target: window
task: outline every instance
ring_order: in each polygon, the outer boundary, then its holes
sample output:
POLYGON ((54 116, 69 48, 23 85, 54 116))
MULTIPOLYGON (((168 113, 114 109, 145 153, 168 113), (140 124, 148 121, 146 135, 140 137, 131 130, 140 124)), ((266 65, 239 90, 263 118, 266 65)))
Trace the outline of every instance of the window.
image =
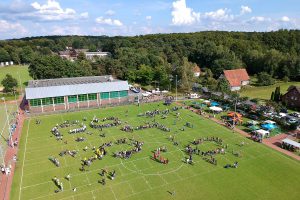
POLYGON ((75 95, 71 96, 68 96, 68 102, 71 103, 76 103, 77 101, 77 96, 75 95))
POLYGON ((63 104, 64 102, 64 97, 62 96, 60 97, 54 97, 54 104, 63 104))
POLYGON ((42 101, 42 105, 52 105, 53 104, 52 99, 53 98, 43 98, 42 101))
POLYGON ((110 98, 114 99, 112 98, 118 98, 119 96, 119 92, 117 91, 113 91, 115 92, 110 92, 110 98))
POLYGON ((101 93, 100 97, 101 95, 101 99, 109 99, 109 92, 104 92, 102 93, 101 93))
POLYGON ((80 102, 87 101, 87 95, 85 94, 80 94, 82 95, 78 95, 78 101, 80 102))
POLYGON ((97 100, 97 94, 95 93, 93 94, 88 94, 88 100, 97 100))
POLYGON ((34 107, 39 106, 41 106, 41 100, 39 99, 31 99, 30 102, 30 106, 34 107))
POLYGON ((128 95, 128 91, 124 90, 126 91, 120 91, 120 97, 127 97, 128 95))

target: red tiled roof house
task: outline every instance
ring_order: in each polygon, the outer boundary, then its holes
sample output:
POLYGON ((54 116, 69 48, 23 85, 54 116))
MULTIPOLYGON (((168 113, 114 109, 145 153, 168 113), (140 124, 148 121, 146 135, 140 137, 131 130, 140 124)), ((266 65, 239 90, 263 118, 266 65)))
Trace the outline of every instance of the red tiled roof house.
POLYGON ((232 91, 236 91, 240 90, 242 86, 248 85, 250 82, 250 78, 246 70, 247 69, 235 69, 233 70, 224 70, 224 76, 229 83, 231 92, 232 91))
POLYGON ((199 77, 201 73, 201 70, 199 66, 197 65, 195 65, 193 69, 194 77, 199 77))

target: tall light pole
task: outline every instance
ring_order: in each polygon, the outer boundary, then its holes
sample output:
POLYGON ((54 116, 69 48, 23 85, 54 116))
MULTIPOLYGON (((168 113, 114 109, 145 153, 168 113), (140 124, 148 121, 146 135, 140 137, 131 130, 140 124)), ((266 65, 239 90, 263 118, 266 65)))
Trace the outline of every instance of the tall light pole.
POLYGON ((21 94, 23 97, 23 93, 21 80, 19 72, 18 71, 19 81, 19 82, 21 90, 21 94))
POLYGON ((175 81, 176 79, 176 102, 177 100, 177 74, 176 77, 175 81))

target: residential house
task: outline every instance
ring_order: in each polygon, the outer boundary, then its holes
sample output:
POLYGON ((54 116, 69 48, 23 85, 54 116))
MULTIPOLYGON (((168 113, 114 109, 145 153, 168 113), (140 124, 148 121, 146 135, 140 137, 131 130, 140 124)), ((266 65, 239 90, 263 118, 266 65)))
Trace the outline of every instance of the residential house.
POLYGON ((102 52, 98 51, 100 52, 85 52, 85 55, 88 60, 94 60, 96 58, 100 58, 110 56, 110 53, 108 52, 102 52))
POLYGON ((248 85, 250 82, 250 78, 246 70, 247 69, 235 69, 233 70, 224 70, 224 75, 221 75, 220 79, 221 78, 225 78, 228 82, 230 86, 230 90, 232 91, 236 91, 240 90, 242 86, 248 85))
POLYGON ((300 86, 290 86, 288 89, 287 93, 283 95, 281 99, 283 103, 284 102, 288 107, 295 109, 298 109, 299 111, 300 107, 300 86))
POLYGON ((199 77, 201 73, 201 70, 199 66, 197 65, 195 65, 193 69, 194 77, 199 77))

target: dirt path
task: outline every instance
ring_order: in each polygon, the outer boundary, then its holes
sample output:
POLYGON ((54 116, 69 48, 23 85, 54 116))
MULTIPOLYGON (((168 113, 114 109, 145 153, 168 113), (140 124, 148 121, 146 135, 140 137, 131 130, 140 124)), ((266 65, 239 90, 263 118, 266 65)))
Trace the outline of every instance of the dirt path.
MULTIPOLYGON (((5 159, 4 159, 6 164, 10 163, 11 167, 11 173, 8 175, 2 174, 1 172, 0 181, 1 179, 0 190, 0 200, 9 200, 13 177, 16 163, 17 162, 13 161, 13 156, 16 155, 17 155, 18 149, 18 147, 13 147, 15 148, 9 147, 8 148, 5 154, 5 159)), ((25 117, 24 111, 19 108, 19 113, 17 117, 17 121, 18 123, 15 131, 12 138, 14 142, 17 138, 17 140, 20 141, 21 135, 22 130, 25 117)))
MULTIPOLYGON (((286 134, 279 134, 279 135, 266 139, 263 140, 263 144, 286 155, 300 161, 300 156, 297 155, 292 152, 286 150, 281 148, 278 146, 284 138, 285 138, 289 136, 286 134)), ((200 115, 215 122, 219 124, 224 126, 224 127, 228 128, 222 121, 212 117, 206 114, 202 114, 200 115)), ((233 130, 236 132, 237 132, 245 137, 249 138, 249 134, 246 132, 235 127, 233 130)), ((198 110, 191 107, 188 108, 188 109, 195 113, 200 114, 198 110)), ((184 106, 184 105, 179 102, 176 102, 177 105, 184 106)))

